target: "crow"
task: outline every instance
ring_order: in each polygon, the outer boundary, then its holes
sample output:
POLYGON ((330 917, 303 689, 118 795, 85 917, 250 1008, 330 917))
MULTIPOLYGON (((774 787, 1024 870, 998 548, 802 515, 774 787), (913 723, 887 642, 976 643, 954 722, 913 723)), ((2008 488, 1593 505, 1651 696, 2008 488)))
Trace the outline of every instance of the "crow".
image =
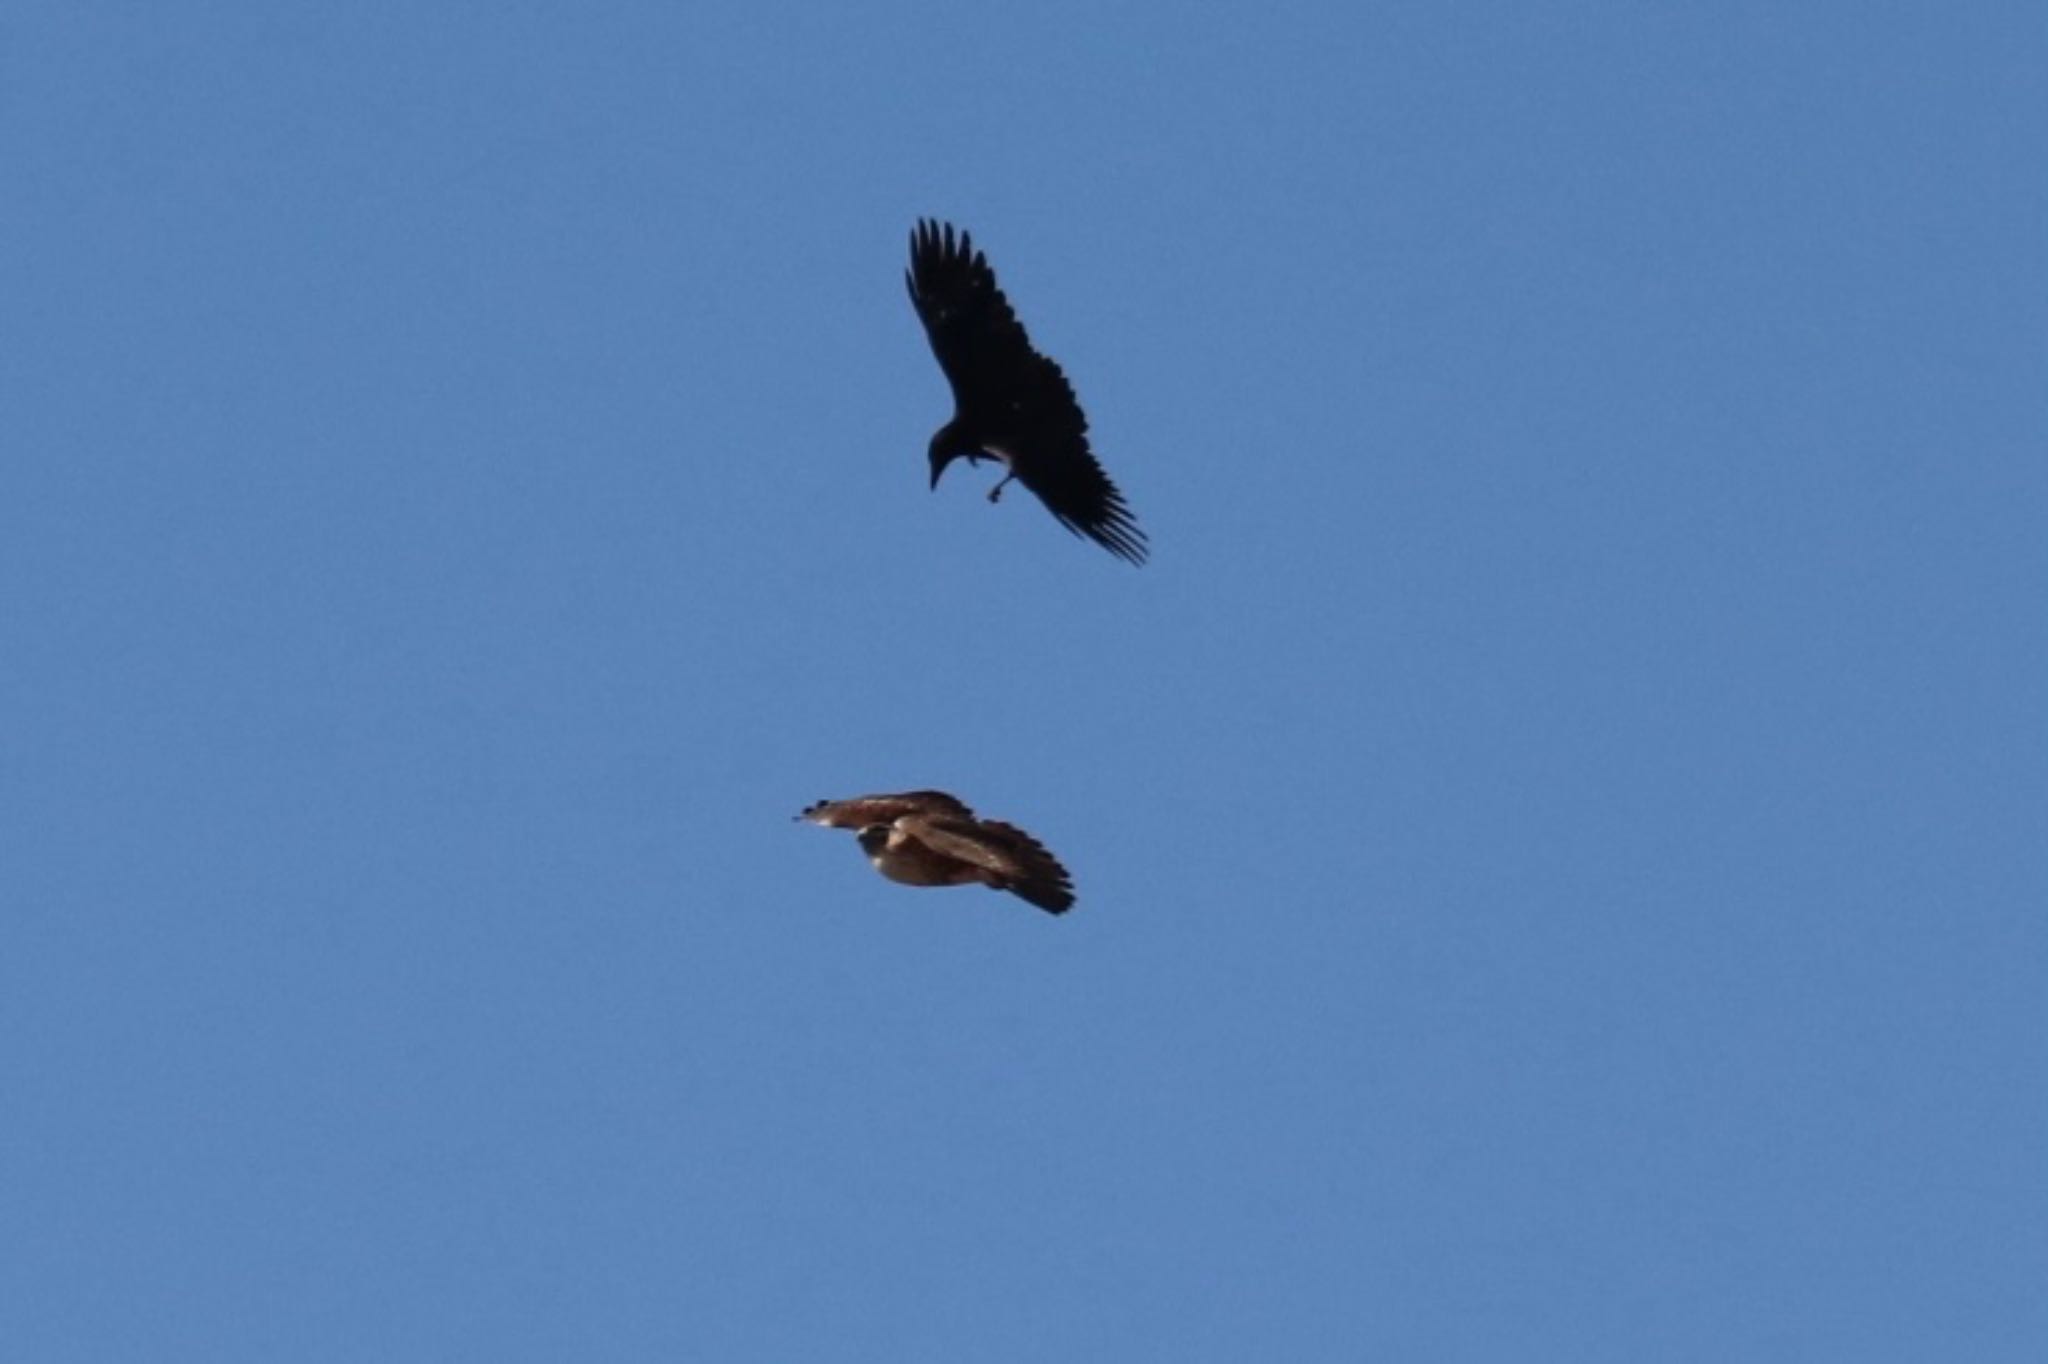
POLYGON ((1034 349, 1001 290, 988 263, 967 232, 938 221, 920 219, 912 234, 907 289, 955 398, 955 415, 931 437, 928 454, 933 489, 949 463, 964 456, 972 465, 987 457, 1007 465, 1006 475, 988 494, 993 503, 1013 478, 1035 494, 1062 525, 1135 565, 1147 559, 1147 542, 1123 498, 1090 451, 1086 419, 1060 366, 1034 349))

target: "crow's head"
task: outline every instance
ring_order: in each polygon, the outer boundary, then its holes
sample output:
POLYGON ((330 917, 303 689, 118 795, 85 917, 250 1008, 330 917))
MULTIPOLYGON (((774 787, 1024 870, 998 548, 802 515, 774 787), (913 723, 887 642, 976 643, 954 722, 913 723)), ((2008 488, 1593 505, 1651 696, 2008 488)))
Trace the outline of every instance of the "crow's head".
POLYGON ((954 460, 964 457, 977 462, 982 453, 981 447, 962 436, 955 423, 949 423, 933 435, 928 450, 930 470, 930 486, 935 489, 947 465, 954 460))

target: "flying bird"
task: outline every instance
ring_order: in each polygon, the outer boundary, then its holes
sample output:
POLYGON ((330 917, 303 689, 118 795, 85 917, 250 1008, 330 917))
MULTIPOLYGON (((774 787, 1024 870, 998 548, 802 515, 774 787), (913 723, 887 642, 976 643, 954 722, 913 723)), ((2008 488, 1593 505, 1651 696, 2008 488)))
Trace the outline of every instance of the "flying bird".
POLYGON ((1064 913, 1076 899, 1068 872, 1038 841, 1022 830, 1001 821, 978 819, 966 805, 948 793, 928 790, 816 802, 795 817, 829 827, 855 829, 860 846, 881 875, 903 884, 924 887, 978 884, 1010 892, 1052 914, 1064 913))
POLYGON ((928 452, 933 489, 949 463, 964 456, 972 465, 987 457, 1008 466, 1005 476, 988 494, 993 503, 1013 478, 1035 494, 1062 525, 1135 565, 1144 563, 1147 541, 1120 493, 1090 451, 1086 420, 1070 384, 1056 362, 1034 349, 1001 290, 983 253, 973 247, 970 234, 934 220, 920 220, 912 233, 908 291, 955 398, 955 416, 933 435, 928 452))

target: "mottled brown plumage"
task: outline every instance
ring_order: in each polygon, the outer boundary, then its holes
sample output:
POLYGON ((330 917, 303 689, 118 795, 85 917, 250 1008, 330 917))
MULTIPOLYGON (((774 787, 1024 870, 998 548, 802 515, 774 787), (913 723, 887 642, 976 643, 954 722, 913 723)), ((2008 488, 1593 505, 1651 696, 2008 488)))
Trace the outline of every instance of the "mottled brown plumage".
POLYGON ((1063 913, 1075 902, 1070 877, 1060 863, 1028 833, 1004 822, 976 818, 968 806, 946 793, 928 790, 815 802, 796 817, 829 827, 854 829, 864 851, 881 875, 903 884, 926 887, 977 884, 1010 892, 1053 914, 1063 913))

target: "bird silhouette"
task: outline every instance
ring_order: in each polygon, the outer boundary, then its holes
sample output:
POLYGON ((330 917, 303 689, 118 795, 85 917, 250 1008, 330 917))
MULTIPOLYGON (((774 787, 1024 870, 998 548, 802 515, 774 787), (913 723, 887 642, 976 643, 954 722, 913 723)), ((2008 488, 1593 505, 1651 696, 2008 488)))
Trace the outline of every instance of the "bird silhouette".
POLYGON ((955 415, 931 437, 928 454, 933 489, 949 463, 964 456, 972 465, 987 457, 1007 465, 1007 472, 988 494, 993 503, 1012 479, 1033 492, 1062 525, 1135 565, 1144 563, 1149 547, 1123 497, 1089 449, 1086 418, 1066 377, 1055 362, 1035 349, 969 234, 937 220, 920 220, 912 234, 907 289, 955 398, 955 415))

